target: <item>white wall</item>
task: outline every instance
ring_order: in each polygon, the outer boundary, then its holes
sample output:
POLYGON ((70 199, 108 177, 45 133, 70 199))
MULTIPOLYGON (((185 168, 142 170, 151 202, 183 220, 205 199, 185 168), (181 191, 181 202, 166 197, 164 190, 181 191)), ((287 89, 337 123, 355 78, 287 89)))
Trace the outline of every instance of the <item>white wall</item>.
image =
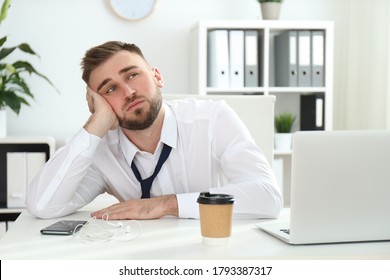
MULTIPOLYGON (((121 40, 135 43, 141 47, 150 64, 158 67, 164 76, 166 84, 164 93, 189 93, 189 30, 200 19, 260 19, 260 10, 256 0, 191 0, 159 0, 156 9, 152 15, 146 19, 138 22, 128 22, 119 18, 113 13, 107 0, 13 0, 8 16, 0 27, 0 35, 8 35, 7 47, 26 41, 40 55, 40 59, 28 58, 38 70, 49 77, 61 93, 57 94, 51 87, 38 77, 29 79, 32 90, 36 96, 30 107, 23 107, 19 117, 9 110, 8 117, 8 135, 53 135, 60 145, 82 126, 89 115, 84 95, 85 85, 81 79, 80 61, 87 49, 108 40, 121 40)), ((285 0, 282 9, 281 19, 317 20, 336 20, 336 42, 340 33, 337 24, 343 25, 342 17, 343 5, 337 6, 349 0, 285 0)), ((23 54, 17 53, 13 58, 27 58, 23 54)), ((335 103, 339 99, 335 91, 335 103)), ((335 54, 337 60, 338 53, 336 49, 335 54)), ((339 109, 342 115, 343 108, 339 109)), ((335 76, 335 84, 338 82, 335 76)))
MULTIPOLYGON (((30 107, 22 108, 20 115, 16 116, 13 112, 8 112, 8 135, 53 135, 60 143, 80 128, 89 115, 85 100, 85 85, 81 79, 80 62, 86 50, 91 47, 109 40, 121 40, 135 43, 141 47, 150 63, 158 67, 165 77, 166 85, 164 93, 187 93, 189 89, 188 64, 189 30, 200 19, 239 19, 260 17, 256 1, 251 0, 239 5, 233 0, 200 0, 194 1, 172 0, 159 0, 156 10, 149 18, 139 22, 128 22, 117 17, 112 11, 108 0, 13 0, 7 19, 2 24, 0 32, 8 35, 8 47, 25 41, 40 55, 41 59, 29 59, 37 69, 49 77, 61 93, 57 93, 41 79, 31 79, 31 87, 36 96, 30 107)), ((22 57, 16 53, 14 57, 22 57)))

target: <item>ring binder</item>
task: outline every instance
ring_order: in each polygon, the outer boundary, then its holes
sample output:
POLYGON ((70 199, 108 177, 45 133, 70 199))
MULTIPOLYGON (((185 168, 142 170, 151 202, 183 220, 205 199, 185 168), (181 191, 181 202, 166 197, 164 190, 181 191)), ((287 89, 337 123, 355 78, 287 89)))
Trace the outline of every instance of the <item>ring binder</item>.
POLYGON ((311 87, 311 32, 304 30, 299 30, 298 33, 298 86, 303 87, 311 87))
POLYGON ((234 88, 243 87, 244 85, 244 30, 229 30, 229 60, 230 66, 229 64, 230 72, 230 87, 234 88))
POLYGON ((319 30, 317 31, 312 31, 311 34, 311 38, 312 48, 311 52, 312 56, 311 61, 312 68, 311 73, 311 85, 317 87, 323 87, 324 85, 324 31, 319 30))
POLYGON ((227 88, 230 86, 229 71, 229 63, 228 40, 228 30, 213 30, 208 32, 208 60, 208 68, 207 75, 208 81, 207 83, 209 87, 216 87, 227 88))
POLYGON ((297 31, 293 30, 289 30, 284 32, 283 32, 275 37, 275 74, 275 78, 276 86, 286 86, 293 87, 298 86, 298 82, 297 51, 297 31))
POLYGON ((259 87, 259 57, 258 52, 259 48, 258 43, 258 32, 254 30, 246 30, 244 34, 245 38, 245 43, 244 41, 245 49, 245 59, 244 86, 246 87, 259 87))

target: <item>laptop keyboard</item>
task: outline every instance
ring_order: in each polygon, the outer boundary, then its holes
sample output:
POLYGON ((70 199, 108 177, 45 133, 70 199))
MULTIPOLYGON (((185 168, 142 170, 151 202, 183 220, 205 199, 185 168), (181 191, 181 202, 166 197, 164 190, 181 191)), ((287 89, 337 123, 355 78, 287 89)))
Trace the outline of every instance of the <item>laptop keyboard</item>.
POLYGON ((290 229, 280 229, 280 231, 286 233, 286 234, 290 234, 290 229))

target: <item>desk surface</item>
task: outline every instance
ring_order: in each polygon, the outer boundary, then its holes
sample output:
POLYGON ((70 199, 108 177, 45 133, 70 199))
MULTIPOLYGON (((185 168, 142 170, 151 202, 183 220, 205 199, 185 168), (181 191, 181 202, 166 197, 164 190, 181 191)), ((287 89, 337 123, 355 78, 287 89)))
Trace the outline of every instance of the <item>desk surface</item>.
MULTIPOLYGON (((60 219, 46 220, 36 219, 24 210, 4 237, 0 242, 0 259, 97 259, 136 259, 140 260, 151 259, 276 259, 390 259, 390 242, 375 242, 317 245, 289 245, 257 229, 255 225, 270 220, 234 220, 231 239, 229 245, 218 247, 214 247, 203 245, 201 240, 199 220, 195 220, 171 218, 164 218, 156 220, 141 221, 143 232, 137 239, 130 241, 113 241, 101 243, 89 243, 71 236, 49 236, 40 234, 40 229, 60 219)), ((90 211, 80 211, 63 218, 88 220, 90 211)), ((280 221, 286 220, 289 216, 289 209, 283 209, 280 221)))

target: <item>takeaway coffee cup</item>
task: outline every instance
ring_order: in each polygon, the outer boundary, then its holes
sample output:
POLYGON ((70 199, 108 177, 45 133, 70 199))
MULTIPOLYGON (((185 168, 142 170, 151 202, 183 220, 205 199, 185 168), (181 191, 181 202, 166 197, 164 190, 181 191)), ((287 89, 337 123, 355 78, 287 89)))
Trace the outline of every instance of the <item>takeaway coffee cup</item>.
POLYGON ((209 245, 223 245, 228 244, 231 234, 232 222, 232 218, 234 199, 233 195, 221 194, 211 194, 208 192, 201 192, 197 200, 199 204, 201 232, 204 244, 209 245))

